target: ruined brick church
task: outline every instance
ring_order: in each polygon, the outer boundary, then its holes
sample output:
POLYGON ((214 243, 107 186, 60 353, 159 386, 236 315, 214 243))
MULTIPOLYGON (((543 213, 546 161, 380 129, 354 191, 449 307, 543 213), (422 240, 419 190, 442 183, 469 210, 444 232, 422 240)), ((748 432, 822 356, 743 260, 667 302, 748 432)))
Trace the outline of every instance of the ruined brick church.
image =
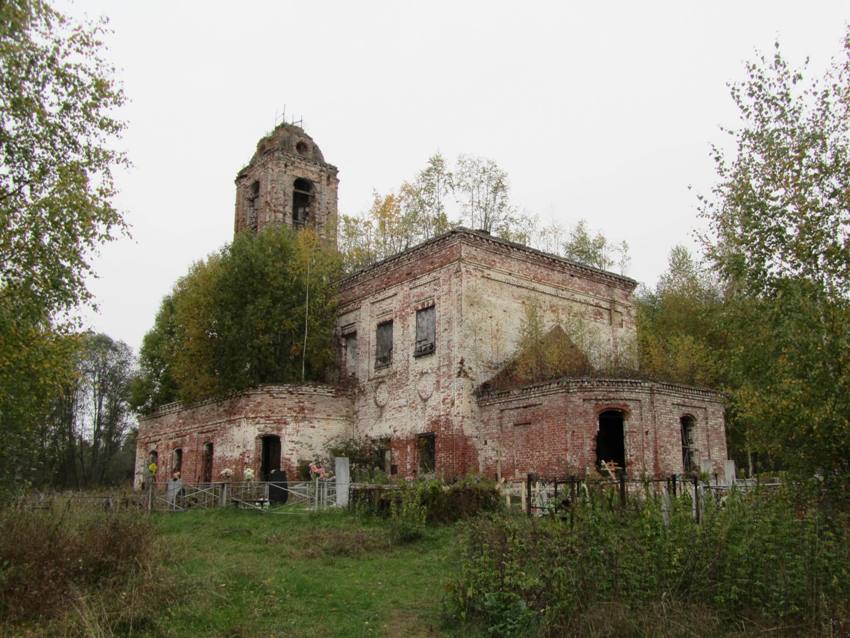
MULTIPOLYGON (((369 437, 382 447, 386 473, 403 477, 431 475, 447 478, 476 474, 511 480, 532 473, 553 478, 595 472, 601 461, 612 461, 634 478, 698 472, 723 473, 727 454, 723 406, 719 396, 711 390, 629 378, 563 377, 532 384, 511 384, 507 371, 516 357, 521 325, 530 304, 539 309, 546 329, 558 332, 562 324, 581 322, 586 339, 595 344, 593 352, 581 353, 589 362, 601 356, 629 356, 635 340, 634 280, 490 236, 484 232, 458 228, 357 272, 342 281, 336 323, 343 384, 265 385, 228 398, 187 405, 170 404, 139 420, 136 477, 141 482, 147 458, 155 457, 162 471, 181 470, 185 481, 218 481, 226 468, 238 481, 250 467, 258 478, 280 469, 292 477, 300 463, 325 456, 329 442, 351 437, 369 437)), ((336 243, 338 169, 325 161, 316 143, 299 127, 283 123, 260 141, 250 162, 236 177, 235 232, 257 232, 273 224, 313 227, 327 242, 336 243)))

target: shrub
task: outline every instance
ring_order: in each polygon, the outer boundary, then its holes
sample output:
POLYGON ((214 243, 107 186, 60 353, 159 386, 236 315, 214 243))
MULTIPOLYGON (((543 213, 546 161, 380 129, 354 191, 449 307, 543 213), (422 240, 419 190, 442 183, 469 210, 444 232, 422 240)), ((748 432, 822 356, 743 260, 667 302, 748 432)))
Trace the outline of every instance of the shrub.
MULTIPOLYGON (((665 526, 659 503, 650 499, 617 511, 592 500, 575 503, 569 521, 520 517, 486 516, 467 523, 463 533, 460 573, 450 586, 449 608, 454 618, 482 621, 494 635, 511 635, 505 616, 520 613, 521 600, 543 635, 593 635, 590 624, 598 622, 598 610, 607 606, 623 608, 646 625, 648 610, 668 607, 700 614, 727 625, 766 622, 777 628, 806 627, 817 632, 829 626, 842 626, 850 620, 850 536, 847 517, 828 519, 815 510, 796 510, 782 493, 728 496, 722 507, 708 505, 701 525, 692 520, 690 498, 675 499, 665 526)), ((658 630, 649 625, 646 636, 658 630)))
POLYGON ((350 494, 350 507, 357 512, 367 515, 382 517, 384 518, 390 516, 392 502, 398 497, 398 487, 395 485, 369 485, 367 486, 352 486, 350 494))
POLYGON ((391 502, 390 511, 390 537, 393 542, 399 544, 408 543, 419 539, 423 536, 426 520, 426 508, 421 502, 418 491, 415 486, 404 486, 400 491, 400 496, 391 502))
POLYGON ((428 511, 428 521, 432 523, 449 523, 475 516, 483 512, 492 512, 499 511, 502 506, 502 498, 494 482, 474 477, 467 477, 462 480, 443 486, 439 494, 430 486, 424 488, 422 499, 428 511))

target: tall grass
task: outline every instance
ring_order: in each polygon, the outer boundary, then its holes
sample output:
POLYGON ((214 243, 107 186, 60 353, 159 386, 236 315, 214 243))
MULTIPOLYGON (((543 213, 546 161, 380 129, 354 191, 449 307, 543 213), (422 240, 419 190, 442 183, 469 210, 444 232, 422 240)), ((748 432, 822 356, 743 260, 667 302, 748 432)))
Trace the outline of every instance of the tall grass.
POLYGON ((491 635, 592 636, 624 635, 645 636, 718 635, 769 629, 773 635, 827 635, 850 628, 850 535, 847 518, 827 518, 818 511, 795 508, 787 496, 777 493, 730 496, 720 506, 709 504, 701 524, 694 522, 689 498, 674 499, 666 525, 659 501, 632 502, 626 509, 612 508, 595 499, 574 504, 573 516, 565 520, 496 516, 479 518, 465 525, 460 572, 450 586, 449 610, 454 617, 484 624, 491 635))
POLYGON ((159 553, 155 532, 148 521, 136 514, 110 514, 94 511, 28 511, 2 510, 0 515, 0 627, 5 633, 21 634, 27 626, 33 635, 109 636, 148 626, 155 622, 156 610, 163 592, 157 566, 159 553))

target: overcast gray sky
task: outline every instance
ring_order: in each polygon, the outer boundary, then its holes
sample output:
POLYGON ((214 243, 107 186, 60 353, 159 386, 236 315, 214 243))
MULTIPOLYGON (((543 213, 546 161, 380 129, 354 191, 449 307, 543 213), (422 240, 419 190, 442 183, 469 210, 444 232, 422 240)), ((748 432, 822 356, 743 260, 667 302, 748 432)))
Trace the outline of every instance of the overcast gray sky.
POLYGON ((464 152, 494 159, 510 174, 514 201, 526 211, 570 225, 582 217, 612 239, 629 241, 632 263, 627 274, 652 286, 665 267, 668 252, 675 243, 693 244, 692 231, 698 224, 695 192, 708 192, 714 179, 709 144, 723 141, 720 125, 733 125, 736 115, 725 83, 743 77, 744 62, 779 39, 788 58, 799 63, 808 55, 817 75, 839 51, 850 9, 847 2, 672 2, 668 3, 470 2, 123 2, 63 0, 56 6, 72 16, 107 16, 114 31, 107 44, 130 101, 123 114, 129 125, 122 143, 135 167, 119 175, 119 204, 132 228, 132 237, 105 246, 94 262, 100 277, 91 283, 100 313, 87 315, 88 325, 138 348, 165 294, 190 265, 232 238, 235 173, 251 158, 257 140, 274 126, 276 112, 303 118, 304 127, 339 171, 340 213, 368 209, 373 189, 384 192, 411 178, 437 150, 451 159, 464 152))

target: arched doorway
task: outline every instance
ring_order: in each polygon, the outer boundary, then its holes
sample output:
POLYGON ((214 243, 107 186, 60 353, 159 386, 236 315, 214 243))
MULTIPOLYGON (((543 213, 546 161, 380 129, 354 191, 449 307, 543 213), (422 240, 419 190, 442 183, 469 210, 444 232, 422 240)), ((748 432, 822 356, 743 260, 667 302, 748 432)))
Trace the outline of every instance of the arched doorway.
POLYGON ((263 481, 269 481, 273 472, 276 473, 280 470, 281 452, 281 441, 279 436, 275 435, 267 435, 262 437, 261 460, 260 476, 263 481))
POLYGON ((607 410, 600 413, 598 419, 598 429, 596 443, 596 453, 597 467, 601 467, 602 463, 614 463, 617 469, 625 469, 624 413, 619 410, 607 410))

